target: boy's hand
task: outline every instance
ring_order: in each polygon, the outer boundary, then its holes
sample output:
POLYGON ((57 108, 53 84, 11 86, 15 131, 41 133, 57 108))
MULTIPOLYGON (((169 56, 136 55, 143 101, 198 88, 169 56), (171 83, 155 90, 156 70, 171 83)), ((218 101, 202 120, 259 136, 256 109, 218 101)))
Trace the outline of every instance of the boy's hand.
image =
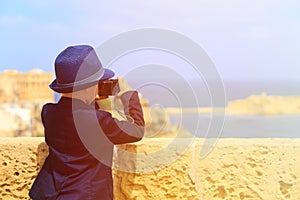
POLYGON ((132 89, 129 85, 127 81, 123 79, 119 76, 118 77, 118 82, 120 91, 117 93, 117 96, 120 96, 124 93, 128 91, 132 90, 132 89))

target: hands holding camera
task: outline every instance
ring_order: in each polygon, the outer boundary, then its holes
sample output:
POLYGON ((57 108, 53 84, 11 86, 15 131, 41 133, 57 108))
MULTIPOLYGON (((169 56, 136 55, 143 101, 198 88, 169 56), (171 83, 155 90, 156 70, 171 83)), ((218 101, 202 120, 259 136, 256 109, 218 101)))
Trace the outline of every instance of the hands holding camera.
POLYGON ((119 91, 116 95, 115 93, 116 96, 120 96, 124 93, 128 91, 131 91, 132 89, 129 85, 127 81, 124 79, 122 79, 119 75, 117 81, 118 79, 118 83, 119 91))
POLYGON ((132 90, 132 88, 128 85, 127 81, 123 79, 120 76, 116 79, 112 79, 101 81, 99 82, 98 87, 98 95, 101 99, 106 98, 109 96, 120 96, 127 91, 132 90))
MULTIPOLYGON (((118 99, 122 96, 121 95, 125 93, 125 92, 132 91, 132 89, 129 85, 127 81, 118 76, 117 79, 110 79, 102 81, 99 82, 98 87, 98 94, 95 100, 97 104, 96 103, 96 107, 98 110, 101 106, 103 109, 105 108, 109 105, 111 104, 107 102, 111 100, 107 99, 110 97, 108 96, 113 96, 118 99)), ((108 110, 110 110, 110 106, 108 106, 109 107, 108 110)))

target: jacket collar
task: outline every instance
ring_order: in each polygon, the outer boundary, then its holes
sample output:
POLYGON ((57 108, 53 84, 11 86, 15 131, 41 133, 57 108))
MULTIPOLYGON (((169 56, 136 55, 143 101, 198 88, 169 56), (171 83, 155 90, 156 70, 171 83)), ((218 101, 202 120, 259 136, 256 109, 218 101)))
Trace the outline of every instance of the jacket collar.
POLYGON ((74 98, 63 97, 62 96, 58 102, 58 105, 62 106, 66 108, 81 109, 94 109, 94 106, 93 105, 89 105, 83 102, 82 100, 74 98))

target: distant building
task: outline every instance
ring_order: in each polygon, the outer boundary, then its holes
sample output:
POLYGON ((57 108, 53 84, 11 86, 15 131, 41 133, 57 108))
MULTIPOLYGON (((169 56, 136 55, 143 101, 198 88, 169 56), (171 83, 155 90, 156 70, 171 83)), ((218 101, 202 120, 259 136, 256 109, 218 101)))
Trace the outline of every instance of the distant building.
POLYGON ((34 69, 28 72, 24 73, 14 70, 7 70, 1 73, 0 74, 0 103, 7 102, 30 101, 40 100, 53 101, 54 97, 53 93, 49 87, 49 83, 53 80, 53 74, 48 72, 44 72, 39 69, 34 69))
POLYGON ((54 98, 54 93, 49 87, 49 85, 53 79, 53 73, 45 72, 39 69, 34 69, 28 72, 23 73, 16 70, 7 70, 1 73, 0 74, 0 136, 36 136, 43 135, 43 129, 40 117, 41 109, 44 103, 49 102, 53 102, 54 98))

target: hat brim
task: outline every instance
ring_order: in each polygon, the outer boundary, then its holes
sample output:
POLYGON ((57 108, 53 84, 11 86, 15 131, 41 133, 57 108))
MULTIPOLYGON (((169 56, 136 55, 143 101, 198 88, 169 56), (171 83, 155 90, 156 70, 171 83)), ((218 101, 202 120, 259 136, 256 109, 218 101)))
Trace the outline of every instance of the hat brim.
POLYGON ((104 75, 98 80, 103 80, 107 79, 112 78, 115 74, 112 70, 108 69, 105 68, 104 75))
POLYGON ((68 93, 78 91, 92 86, 98 84, 99 81, 102 80, 108 79, 113 77, 115 74, 112 70, 108 69, 104 69, 104 73, 103 76, 95 78, 95 79, 90 81, 90 82, 82 84, 63 86, 58 84, 56 78, 49 86, 50 88, 56 92, 61 93, 68 93))

